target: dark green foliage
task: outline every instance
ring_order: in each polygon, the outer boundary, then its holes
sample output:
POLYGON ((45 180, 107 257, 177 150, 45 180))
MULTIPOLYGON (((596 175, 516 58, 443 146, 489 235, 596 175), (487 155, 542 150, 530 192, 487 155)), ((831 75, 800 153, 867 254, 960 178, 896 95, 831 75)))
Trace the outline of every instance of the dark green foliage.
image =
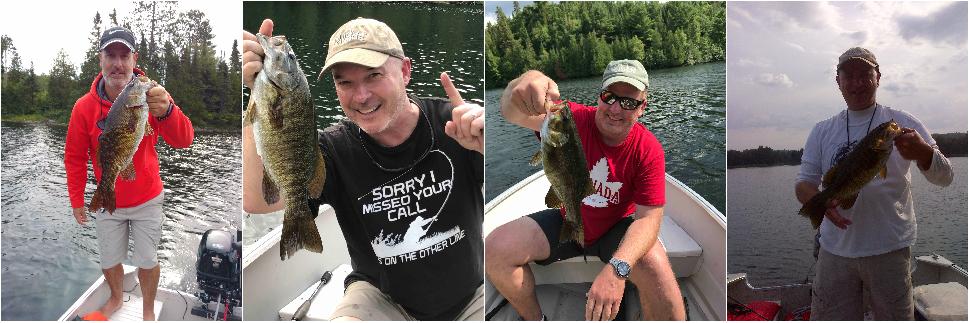
POLYGON ((674 1, 665 3, 653 2, 563 2, 558 3, 538 2, 522 8, 515 3, 512 18, 507 17, 500 8, 496 8, 496 22, 487 24, 485 35, 486 87, 501 87, 528 70, 537 69, 558 80, 601 75, 609 60, 632 59, 641 61, 648 69, 671 67, 723 60, 725 51, 725 2, 686 2, 674 1))
POLYGON ((166 89, 197 128, 238 128, 241 108, 241 56, 234 40, 231 55, 216 52, 213 42, 212 26, 204 13, 195 9, 179 13, 177 1, 138 1, 133 10, 118 21, 119 15, 113 10, 108 16, 108 21, 102 21, 101 13, 95 13, 88 40, 91 45, 84 54, 84 60, 80 67, 73 66, 63 49, 58 55, 48 75, 35 75, 32 67, 25 70, 10 37, 3 36, 2 105, 4 119, 12 119, 16 116, 39 115, 51 120, 66 123, 76 100, 89 90, 96 75, 101 71, 99 53, 100 34, 106 28, 120 24, 131 29, 136 34, 138 58, 136 66, 166 89))
POLYGON ((795 150, 774 150, 768 147, 760 146, 755 149, 746 149, 742 151, 730 150, 727 151, 727 168, 746 167, 772 166, 783 165, 796 165, 800 164, 803 149, 795 150))
POLYGON ((943 154, 948 157, 966 157, 968 152, 968 144, 967 133, 947 133, 945 134, 931 134, 936 143, 943 154))

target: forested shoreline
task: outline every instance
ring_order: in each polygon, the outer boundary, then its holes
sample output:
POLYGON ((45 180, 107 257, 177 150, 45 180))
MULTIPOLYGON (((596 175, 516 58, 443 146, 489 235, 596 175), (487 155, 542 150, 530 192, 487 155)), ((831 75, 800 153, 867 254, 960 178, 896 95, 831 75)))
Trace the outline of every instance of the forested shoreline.
POLYGON ((100 71, 98 53, 101 33, 112 26, 120 25, 132 30, 137 39, 138 62, 135 66, 165 87, 197 129, 238 129, 240 122, 241 100, 241 60, 236 40, 228 57, 223 53, 216 53, 212 28, 204 12, 197 10, 179 11, 177 2, 141 1, 121 20, 115 9, 104 20, 100 12, 94 13, 88 39, 90 46, 84 54, 84 63, 75 67, 64 48, 59 51, 48 73, 35 71, 33 61, 25 64, 17 51, 15 40, 6 35, 2 35, 2 117, 4 121, 21 122, 48 122, 66 124, 76 100, 89 90, 94 78, 100 71))
POLYGON ((511 18, 500 8, 496 8, 496 22, 487 24, 485 34, 486 88, 501 87, 527 70, 539 70, 557 80, 601 75, 609 61, 620 59, 634 59, 642 62, 647 69, 673 67, 725 60, 725 2, 588 2, 571 1, 558 3, 536 2, 523 8, 515 1, 511 18))
MULTIPOLYGON (((789 165, 799 165, 801 160, 803 149, 795 150, 776 150, 769 147, 759 146, 758 148, 741 150, 727 150, 727 168, 754 167, 763 167, 789 165)), ((946 133, 944 134, 931 134, 943 154, 948 157, 968 157, 967 144, 968 133, 946 133)))

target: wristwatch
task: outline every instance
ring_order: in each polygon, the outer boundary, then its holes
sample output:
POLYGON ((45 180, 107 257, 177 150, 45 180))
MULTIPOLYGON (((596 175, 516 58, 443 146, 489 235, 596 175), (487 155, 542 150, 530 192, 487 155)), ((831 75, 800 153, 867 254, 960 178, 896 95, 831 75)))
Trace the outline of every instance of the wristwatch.
POLYGON ((623 279, 628 279, 631 267, 626 261, 616 258, 610 259, 609 264, 612 265, 617 275, 618 276, 623 279))

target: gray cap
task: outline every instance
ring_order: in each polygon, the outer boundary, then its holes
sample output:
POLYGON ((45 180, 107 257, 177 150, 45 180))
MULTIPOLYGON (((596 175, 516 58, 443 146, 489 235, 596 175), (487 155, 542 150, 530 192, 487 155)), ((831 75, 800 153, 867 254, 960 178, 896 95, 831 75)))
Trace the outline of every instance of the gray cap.
POLYGON ((850 60, 854 59, 858 59, 863 61, 873 67, 877 67, 878 63, 874 54, 870 51, 864 48, 860 47, 854 47, 845 51, 839 58, 837 68, 841 68, 842 65, 850 60))
POLYGON ((636 60, 617 60, 609 63, 604 72, 603 79, 602 89, 606 89, 610 85, 616 82, 623 82, 632 85, 641 91, 643 91, 649 86, 648 73, 640 62, 636 60))

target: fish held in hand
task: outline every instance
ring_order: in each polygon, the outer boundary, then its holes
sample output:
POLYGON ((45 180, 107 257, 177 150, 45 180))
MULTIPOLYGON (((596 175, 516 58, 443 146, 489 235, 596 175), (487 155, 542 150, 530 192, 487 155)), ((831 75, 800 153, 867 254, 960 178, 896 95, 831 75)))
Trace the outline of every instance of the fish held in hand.
POLYGON ((547 178, 551 185, 550 190, 546 193, 545 202, 547 207, 564 209, 565 216, 560 234, 560 241, 575 241, 581 245, 585 244, 583 223, 580 211, 582 199, 594 193, 593 183, 589 176, 585 155, 572 112, 565 101, 552 107, 547 114, 540 131, 541 147, 530 163, 534 166, 542 163, 547 178))
POLYGON ((99 143, 95 159, 103 173, 88 207, 89 211, 105 210, 112 214, 116 209, 116 198, 115 185, 118 178, 129 181, 134 180, 137 175, 134 169, 133 158, 144 136, 153 132, 152 128, 148 123, 149 108, 147 102, 147 91, 158 84, 141 74, 127 84, 112 105, 103 123, 103 129, 98 139, 99 143))
POLYGON ((261 156, 264 171, 262 181, 263 197, 267 204, 274 204, 283 199, 286 204, 280 250, 281 260, 294 255, 300 248, 315 252, 322 252, 322 242, 314 220, 317 212, 311 208, 307 200, 318 198, 323 190, 326 171, 322 152, 317 142, 316 118, 306 77, 299 66, 296 56, 284 36, 269 37, 257 33, 257 39, 265 54, 263 65, 254 82, 243 125, 252 125, 257 154, 261 156))
POLYGON ((892 151, 895 137, 902 134, 902 129, 893 119, 880 125, 870 132, 841 160, 824 175, 822 183, 824 189, 803 205, 799 212, 803 216, 808 217, 811 221, 813 228, 817 229, 821 225, 830 200, 835 199, 839 201, 839 207, 846 209, 852 208, 861 189, 878 175, 882 178, 886 177, 886 163, 892 151))

